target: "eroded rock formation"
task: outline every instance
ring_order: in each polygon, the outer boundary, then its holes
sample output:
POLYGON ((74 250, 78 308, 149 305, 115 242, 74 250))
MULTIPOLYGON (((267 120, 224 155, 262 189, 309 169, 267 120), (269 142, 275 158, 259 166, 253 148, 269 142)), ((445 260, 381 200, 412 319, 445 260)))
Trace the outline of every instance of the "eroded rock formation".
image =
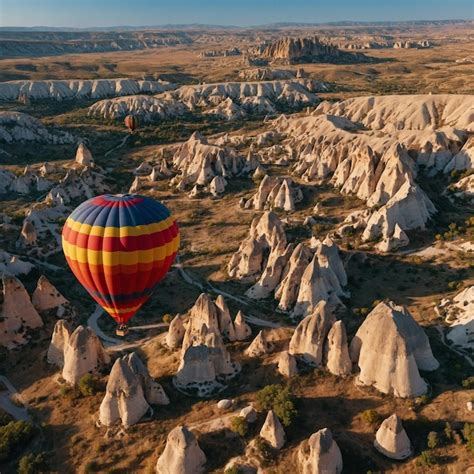
POLYGON ((297 326, 289 344, 289 353, 301 357, 307 362, 313 365, 318 366, 322 365, 327 335, 335 321, 335 317, 329 306, 325 301, 321 301, 315 307, 312 313, 305 317, 297 326))
POLYGON ((165 448, 158 460, 156 466, 156 470, 157 474, 199 474, 204 472, 204 466, 206 462, 206 458, 197 441, 193 433, 185 426, 176 426, 168 435, 165 448))
POLYGON ((298 468, 298 472, 302 474, 327 474, 325 473, 337 474, 341 473, 343 466, 342 456, 339 448, 337 444, 334 440, 331 432, 328 428, 324 428, 311 435, 309 439, 302 442, 296 454, 296 464, 298 468))
POLYGON ((374 445, 377 450, 389 458, 399 460, 405 459, 410 456, 413 452, 412 446, 399 417, 395 414, 394 414, 383 421, 380 427, 377 431, 374 445))
POLYGON ((32 303, 29 295, 21 282, 16 277, 3 274, 2 278, 3 292, 3 302, 1 306, 0 329, 0 345, 10 349, 27 342, 27 330, 36 329, 43 326, 43 321, 32 303))
POLYGON ((160 404, 165 405, 169 403, 169 400, 161 386, 150 376, 146 367, 135 353, 131 353, 116 360, 111 370, 106 389, 106 394, 100 406, 99 416, 99 420, 102 425, 111 426, 118 422, 127 427, 136 423, 151 410, 150 404, 160 404))
POLYGON ((392 302, 380 302, 365 319, 351 342, 350 348, 351 360, 358 365, 361 370, 356 382, 365 385, 371 385, 384 393, 392 393, 398 397, 414 397, 426 393, 428 386, 420 375, 419 369, 430 371, 439 368, 439 363, 433 356, 427 336, 405 308, 401 306, 397 306, 392 302))

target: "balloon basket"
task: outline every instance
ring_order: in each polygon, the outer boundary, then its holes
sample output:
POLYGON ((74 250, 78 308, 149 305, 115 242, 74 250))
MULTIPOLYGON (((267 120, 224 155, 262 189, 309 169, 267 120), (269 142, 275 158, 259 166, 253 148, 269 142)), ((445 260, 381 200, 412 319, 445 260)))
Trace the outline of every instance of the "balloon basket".
POLYGON ((127 335, 128 333, 128 327, 125 325, 121 325, 117 327, 115 332, 117 336, 123 337, 127 335))

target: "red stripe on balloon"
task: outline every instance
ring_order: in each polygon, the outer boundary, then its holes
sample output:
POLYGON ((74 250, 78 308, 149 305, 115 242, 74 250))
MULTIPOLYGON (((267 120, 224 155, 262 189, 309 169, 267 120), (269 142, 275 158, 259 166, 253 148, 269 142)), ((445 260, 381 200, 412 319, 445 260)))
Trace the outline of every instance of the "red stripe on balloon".
POLYGON ((110 252, 119 251, 130 251, 147 250, 165 245, 173 240, 178 234, 178 228, 175 222, 169 227, 161 231, 137 236, 109 237, 96 236, 87 234, 72 230, 67 224, 63 231, 63 236, 66 242, 70 243, 74 242, 74 245, 80 248, 98 251, 106 251, 110 252))

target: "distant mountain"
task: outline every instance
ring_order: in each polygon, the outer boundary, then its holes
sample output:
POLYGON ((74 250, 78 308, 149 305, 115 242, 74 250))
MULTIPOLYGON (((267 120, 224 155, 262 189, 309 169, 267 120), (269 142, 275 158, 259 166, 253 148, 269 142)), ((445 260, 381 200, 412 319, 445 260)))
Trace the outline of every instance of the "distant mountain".
POLYGON ((368 26, 386 26, 411 25, 430 26, 454 24, 474 24, 474 20, 454 19, 448 19, 444 20, 420 20, 398 21, 345 21, 323 22, 278 22, 244 27, 235 25, 195 24, 173 24, 132 26, 128 25, 120 25, 108 27, 102 26, 82 28, 62 27, 40 26, 28 27, 16 26, 0 27, 0 32, 6 31, 11 32, 101 32, 122 31, 167 30, 197 30, 201 29, 244 30, 276 28, 278 29, 293 28, 306 28, 326 26, 339 27, 368 26))

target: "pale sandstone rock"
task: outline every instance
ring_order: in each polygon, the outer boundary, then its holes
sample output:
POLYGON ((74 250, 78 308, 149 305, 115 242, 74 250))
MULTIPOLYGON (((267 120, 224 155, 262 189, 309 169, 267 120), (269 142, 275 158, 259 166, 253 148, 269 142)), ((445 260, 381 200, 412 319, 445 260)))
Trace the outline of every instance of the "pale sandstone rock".
POLYGON ((236 330, 233 323, 228 306, 227 305, 223 296, 218 294, 215 304, 219 310, 218 314, 218 318, 219 328, 222 334, 228 341, 232 342, 237 340, 236 330))
POLYGON ((217 404, 217 408, 218 408, 221 410, 227 410, 231 408, 233 404, 233 401, 228 399, 221 399, 217 404))
MULTIPOLYGON (((245 282, 255 282, 260 277, 266 266, 267 261, 264 258, 264 251, 270 251, 275 248, 281 249, 286 246, 286 236, 283 225, 277 215, 268 211, 262 214, 260 218, 256 217, 252 222, 249 232, 249 236, 242 242, 238 250, 232 256, 227 268, 229 276, 239 279, 245 282)), ((274 254, 275 260, 280 254, 274 254)))
POLYGON ((259 187, 255 195, 250 198, 246 203, 245 208, 248 209, 253 208, 257 210, 279 209, 290 212, 295 210, 295 204, 299 202, 304 198, 300 187, 295 184, 290 178, 282 178, 275 176, 271 176, 265 175, 260 183, 259 187))
POLYGON ((236 340, 241 341, 248 339, 252 335, 252 331, 249 325, 245 322, 245 318, 242 312, 241 313, 240 309, 235 318, 234 322, 234 326, 235 330, 236 340))
POLYGON ((184 426, 178 426, 171 431, 168 435, 165 448, 158 460, 156 466, 156 472, 159 474, 199 474, 204 472, 204 466, 206 462, 206 458, 197 441, 193 433, 184 426))
POLYGON ((377 246, 377 248, 380 252, 385 253, 405 246, 409 244, 409 239, 405 232, 401 228, 398 223, 395 225, 393 233, 391 237, 385 237, 377 246))
POLYGON ((321 41, 317 36, 312 37, 301 37, 299 38, 287 37, 279 39, 269 44, 265 44, 260 47, 256 47, 252 51, 256 56, 270 59, 275 62, 286 64, 292 64, 312 62, 327 62, 329 57, 333 61, 335 60, 345 62, 371 62, 371 59, 360 53, 350 53, 342 51, 335 45, 321 41))
POLYGON ((389 458, 399 460, 405 459, 413 454, 413 450, 410 441, 402 425, 401 421, 397 415, 394 414, 383 421, 380 427, 377 431, 374 445, 377 450, 389 458))
POLYGON ((81 142, 78 147, 76 152, 75 161, 77 164, 85 166, 90 166, 94 164, 94 161, 91 153, 84 143, 81 142))
POLYGON ((162 388, 149 374, 146 367, 135 353, 131 353, 116 360, 111 370, 106 389, 106 394, 101 404, 99 412, 99 420, 102 425, 111 426, 119 422, 126 428, 136 423, 151 410, 150 404, 156 404, 165 405, 169 404, 169 400, 162 388))
POLYGON ((261 438, 265 440, 269 445, 275 449, 281 449, 284 445, 286 441, 286 437, 285 432, 281 423, 278 418, 274 413, 273 410, 270 410, 267 415, 266 419, 263 425, 259 434, 261 438))
POLYGON ((105 351, 101 342, 92 329, 82 326, 78 326, 70 336, 67 344, 64 350, 64 364, 62 372, 63 379, 70 384, 77 384, 83 376, 89 373, 93 374, 97 374, 99 370, 109 363, 110 357, 105 351))
POLYGON ((36 246, 38 237, 34 224, 29 220, 25 219, 21 231, 21 237, 22 243, 28 246, 36 246))
POLYGON ((464 144, 461 150, 455 155, 453 157, 449 163, 447 163, 443 171, 446 173, 449 173, 454 170, 460 171, 465 170, 469 170, 474 168, 474 137, 470 136, 464 144))
POLYGON ((168 347, 172 348, 172 349, 180 347, 184 337, 185 331, 184 325, 180 316, 181 315, 176 315, 170 323, 168 331, 166 335, 165 341, 168 347))
POLYGON ((75 141, 74 137, 70 133, 64 132, 51 132, 37 119, 25 113, 17 112, 4 111, 0 113, 0 142, 12 143, 17 142, 34 142, 50 144, 54 145, 59 144, 69 144, 75 141))
POLYGON ((176 387, 184 392, 192 392, 197 391, 198 396, 207 396, 224 388, 226 380, 233 378, 240 370, 240 366, 237 362, 233 362, 224 344, 219 326, 219 318, 223 313, 207 294, 202 293, 191 310, 184 337, 181 352, 181 359, 178 371, 173 381, 176 387))
POLYGON ((47 354, 47 359, 48 363, 53 364, 59 367, 63 367, 64 363, 64 351, 68 344, 70 336, 72 332, 72 326, 68 321, 61 319, 56 322, 47 354))
POLYGON ((280 282, 281 278, 291 254, 293 250, 293 246, 291 245, 286 246, 284 241, 277 241, 271 249, 266 266, 260 278, 250 289, 246 291, 245 295, 250 298, 255 299, 265 299, 273 292, 280 282))
POLYGON ((455 344, 468 349, 474 347, 474 286, 470 286, 460 292, 450 300, 444 300, 440 305, 446 315, 446 321, 452 326, 446 337, 455 344))
POLYGON ((43 274, 39 279, 35 290, 32 296, 32 302, 34 307, 39 311, 45 311, 59 307, 65 305, 69 303, 67 299, 53 286, 43 274))
POLYGON ((260 331, 246 350, 245 355, 249 357, 260 357, 267 354, 271 353, 273 349, 273 345, 267 340, 265 335, 263 331, 260 331))
POLYGON ((296 454, 296 465, 300 474, 338 474, 342 472, 343 464, 341 453, 337 444, 334 440, 331 432, 328 428, 324 428, 311 435, 309 439, 302 442, 296 454))
POLYGON ((126 96, 139 93, 159 93, 174 88, 175 85, 162 81, 137 80, 126 78, 118 78, 114 79, 100 79, 86 80, 82 79, 64 80, 20 80, 3 82, 0 85, 0 100, 16 100, 22 97, 35 100, 39 99, 44 100, 85 99, 83 98, 94 99, 124 95, 126 96))
POLYGON ((209 190, 213 197, 218 197, 224 193, 227 182, 225 178, 221 176, 215 176, 211 182, 209 186, 209 190))
POLYGON ((244 418, 247 422, 252 423, 254 423, 257 419, 257 413, 253 406, 251 405, 245 406, 247 407, 242 408, 240 412, 239 411, 239 416, 244 418))
POLYGON ((313 365, 318 366, 322 364, 324 352, 324 347, 328 333, 335 322, 335 317, 329 306, 326 302, 322 301, 315 306, 313 313, 303 319, 298 325, 290 341, 289 348, 289 353, 295 355, 302 357, 305 361, 313 365))
POLYGON ((14 275, 16 276, 24 274, 28 274, 34 267, 31 263, 22 260, 16 255, 11 254, 1 249, 0 250, 0 273, 10 275, 14 275))
POLYGON ((352 361, 358 364, 361 371, 356 382, 365 385, 372 385, 383 393, 392 393, 396 396, 405 398, 423 395, 427 390, 427 386, 419 373, 419 369, 431 371, 439 368, 439 363, 433 356, 427 336, 404 307, 397 306, 392 302, 380 302, 366 318, 353 339, 350 346, 350 353, 352 361))
POLYGON ((124 358, 118 358, 112 367, 106 389, 106 394, 100 406, 99 413, 99 420, 102 426, 111 426, 118 422, 125 427, 131 426, 137 423, 146 413, 150 411, 150 407, 145 398, 140 382, 124 358))
POLYGON ((298 375, 298 371, 295 357, 287 351, 283 351, 280 355, 278 359, 278 372, 285 377, 291 378, 298 375))
POLYGON ((325 256, 322 256, 315 253, 312 260, 305 269, 301 279, 297 299, 291 315, 295 318, 311 314, 320 302, 327 302, 333 305, 341 304, 339 296, 345 295, 341 287, 336 274, 332 269, 328 260, 325 256))
POLYGON ((349 375, 352 371, 352 363, 349 354, 346 331, 343 321, 336 321, 332 326, 327 337, 327 346, 328 350, 327 359, 327 367, 330 372, 336 375, 343 376, 349 375))
POLYGON ((25 331, 31 329, 36 329, 43 326, 43 321, 31 302, 29 295, 23 285, 16 277, 3 274, 2 278, 3 292, 3 302, 1 307, 0 320, 0 345, 8 348, 12 348, 17 345, 27 343, 25 331))
POLYGON ((296 303, 302 277, 305 269, 312 259, 312 254, 309 248, 300 242, 294 249, 290 257, 285 271, 286 275, 281 280, 275 291, 275 299, 279 300, 278 308, 283 311, 289 311, 296 303))

